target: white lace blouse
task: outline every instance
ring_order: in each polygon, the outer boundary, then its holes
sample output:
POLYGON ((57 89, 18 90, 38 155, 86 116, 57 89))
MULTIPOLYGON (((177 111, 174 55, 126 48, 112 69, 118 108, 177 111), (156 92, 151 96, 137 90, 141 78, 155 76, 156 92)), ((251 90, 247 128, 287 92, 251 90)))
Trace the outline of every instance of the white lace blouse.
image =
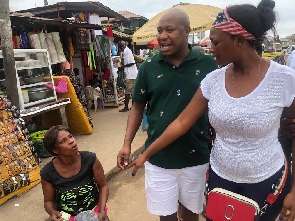
POLYGON ((222 68, 212 72, 201 82, 201 90, 205 98, 209 100, 209 118, 210 122, 216 131, 216 138, 210 158, 210 163, 213 170, 216 174, 225 179, 238 183, 255 183, 260 182, 274 175, 284 164, 284 154, 278 139, 278 127, 280 118, 283 108, 291 105, 295 97, 295 72, 293 69, 283 66, 272 61, 264 79, 251 93, 244 97, 238 98, 233 98, 227 92, 225 86, 225 72, 227 67, 222 68))

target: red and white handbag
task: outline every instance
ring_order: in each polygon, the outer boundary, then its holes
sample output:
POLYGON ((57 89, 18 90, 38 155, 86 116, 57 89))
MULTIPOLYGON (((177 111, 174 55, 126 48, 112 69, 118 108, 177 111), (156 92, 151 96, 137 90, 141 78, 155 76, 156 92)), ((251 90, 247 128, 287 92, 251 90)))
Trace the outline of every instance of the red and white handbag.
POLYGON ((287 179, 288 173, 288 165, 285 160, 285 164, 281 179, 279 181, 276 185, 273 185, 273 191, 268 195, 264 206, 260 210, 258 203, 251 199, 236 193, 220 188, 215 188, 208 193, 208 196, 206 208, 206 217, 214 221, 257 221, 262 214, 265 213, 266 209, 276 201, 278 197, 285 185, 287 179))

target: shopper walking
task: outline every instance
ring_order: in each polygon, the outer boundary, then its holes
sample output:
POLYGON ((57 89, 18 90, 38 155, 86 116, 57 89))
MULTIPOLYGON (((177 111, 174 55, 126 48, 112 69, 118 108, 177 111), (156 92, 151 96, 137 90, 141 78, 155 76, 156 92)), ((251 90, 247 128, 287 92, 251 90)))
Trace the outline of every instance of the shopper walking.
MULTIPOLYGON (((164 14, 160 20, 157 27, 158 33, 157 39, 161 49, 159 53, 141 65, 137 79, 133 96, 134 103, 128 118, 125 140, 122 148, 118 155, 118 166, 124 170, 129 161, 132 141, 140 125, 144 109, 147 104, 148 136, 145 145, 146 149, 156 140, 165 129, 183 110, 191 100, 202 79, 211 71, 216 69, 217 65, 213 60, 212 56, 208 56, 192 48, 188 43, 188 36, 190 32, 190 22, 188 16, 184 11, 177 9, 173 9, 164 14)), ((207 123, 207 117, 204 113, 196 123, 181 137, 161 151, 151 157, 145 165, 145 177, 147 204, 150 213, 160 216, 160 221, 177 221, 178 200, 182 205, 183 210, 181 214, 184 221, 196 221, 203 208, 202 202, 205 188, 205 175, 208 168, 209 154, 208 146, 209 140, 206 133, 207 123)))
MULTIPOLYGON (((219 65, 229 64, 209 74, 205 78, 189 104, 176 120, 172 122, 158 139, 134 162, 130 164, 127 168, 135 166, 133 173, 148 160, 153 159, 154 154, 159 154, 168 145, 186 133, 208 108, 210 122, 216 131, 216 137, 210 158, 209 183, 209 190, 219 187, 242 195, 256 201, 262 209, 268 194, 272 192, 274 184, 278 183, 286 166, 284 162, 285 157, 277 136, 278 132, 277 126, 284 107, 288 107, 286 111, 287 118, 295 118, 295 74, 294 70, 278 63, 261 58, 256 51, 254 45, 267 31, 273 28, 276 18, 273 10, 275 3, 271 0, 262 0, 257 7, 247 4, 230 6, 218 15, 210 31, 211 51, 219 65)), ((295 182, 293 177, 293 185, 291 190, 290 182, 286 183, 277 200, 264 212, 259 221, 274 221, 280 213, 285 220, 293 221, 295 217, 295 182), (289 216, 286 211, 290 211, 289 216)), ((291 179, 290 172, 287 179, 291 179)))
POLYGON ((118 111, 120 112, 124 112, 129 111, 129 106, 128 108, 129 102, 129 101, 133 92, 134 88, 135 81, 137 76, 138 72, 133 54, 131 50, 127 47, 125 42, 123 41, 122 40, 119 44, 119 52, 123 52, 123 65, 119 68, 122 69, 123 69, 125 73, 126 81, 125 95, 124 108, 118 111))

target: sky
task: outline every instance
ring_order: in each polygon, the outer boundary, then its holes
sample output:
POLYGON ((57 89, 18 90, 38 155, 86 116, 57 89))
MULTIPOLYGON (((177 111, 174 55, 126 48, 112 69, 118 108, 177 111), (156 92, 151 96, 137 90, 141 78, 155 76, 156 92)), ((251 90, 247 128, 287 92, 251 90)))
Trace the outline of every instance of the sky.
MULTIPOLYGON (((136 14, 141 15, 149 19, 161 12, 181 2, 187 3, 200 4, 206 4, 222 8, 223 9, 228 5, 249 3, 257 6, 260 0, 199 0, 100 0, 101 3, 115 11, 127 10, 136 14)), ((276 5, 275 9, 277 14, 277 22, 276 27, 278 35, 282 38, 295 33, 294 5, 294 0, 276 0, 276 5)), ((42 7, 44 4, 44 0, 10 0, 10 9, 13 11, 22 10, 37 7, 42 7)), ((51 5, 57 2, 61 2, 64 0, 48 0, 48 3, 51 5)), ((70 0, 67 2, 82 2, 86 0, 70 0)))

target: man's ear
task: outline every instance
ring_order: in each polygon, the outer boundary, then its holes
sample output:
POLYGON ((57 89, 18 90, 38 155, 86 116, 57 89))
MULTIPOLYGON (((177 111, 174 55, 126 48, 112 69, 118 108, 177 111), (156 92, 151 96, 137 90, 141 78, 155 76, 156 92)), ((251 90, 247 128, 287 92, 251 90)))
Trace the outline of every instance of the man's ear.
POLYGON ((190 33, 191 29, 191 28, 187 26, 188 27, 185 27, 187 37, 190 33))
POLYGON ((237 36, 236 40, 237 38, 237 45, 238 47, 242 46, 245 42, 245 38, 241 36, 237 36))

